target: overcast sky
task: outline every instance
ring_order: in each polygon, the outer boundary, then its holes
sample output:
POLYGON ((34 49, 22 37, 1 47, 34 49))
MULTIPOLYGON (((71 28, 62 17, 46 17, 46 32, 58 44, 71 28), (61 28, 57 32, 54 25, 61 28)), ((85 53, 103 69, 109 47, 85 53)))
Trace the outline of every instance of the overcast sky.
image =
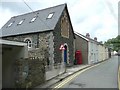
MULTIPOLYGON (((68 9, 70 16, 74 31, 76 31, 84 35, 87 33, 90 33, 90 37, 92 38, 97 37, 98 39, 98 41, 105 41, 111 38, 113 38, 117 36, 118 34, 118 1, 120 0, 25 0, 27 3, 33 10, 34 11, 50 7, 65 3, 67 3, 68 9)), ((0 2, 0 29, 11 17, 26 13, 31 12, 31 11, 23 2, 23 0, 2 0, 2 2, 0 2)))

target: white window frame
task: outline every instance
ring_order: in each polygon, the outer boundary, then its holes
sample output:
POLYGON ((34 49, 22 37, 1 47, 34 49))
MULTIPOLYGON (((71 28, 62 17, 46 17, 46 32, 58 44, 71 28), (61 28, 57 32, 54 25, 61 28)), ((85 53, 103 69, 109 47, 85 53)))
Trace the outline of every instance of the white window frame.
POLYGON ((52 13, 49 13, 48 17, 47 15, 47 19, 51 19, 53 17, 54 13, 53 11, 52 13))
POLYGON ((15 21, 11 21, 13 22, 9 23, 7 27, 5 28, 11 27, 15 21))
POLYGON ((25 37, 24 42, 27 43, 28 48, 32 48, 32 42, 31 38, 26 38, 25 37), (29 42, 26 42, 26 40, 29 40, 29 42), (30 44, 30 42, 31 42, 31 43, 30 44), (31 45, 31 46, 30 47, 30 45, 31 45))
POLYGON ((23 19, 17 24, 20 25, 23 23, 25 19, 23 19))
POLYGON ((34 22, 37 18, 39 16, 36 16, 32 18, 30 22, 34 22))
POLYGON ((10 23, 9 23, 8 27, 12 26, 13 22, 12 22, 10 23))

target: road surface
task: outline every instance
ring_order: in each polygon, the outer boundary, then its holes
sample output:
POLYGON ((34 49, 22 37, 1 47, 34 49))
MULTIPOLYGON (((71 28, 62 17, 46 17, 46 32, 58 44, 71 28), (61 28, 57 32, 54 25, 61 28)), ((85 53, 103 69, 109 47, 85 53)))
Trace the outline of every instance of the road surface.
POLYGON ((64 80, 59 83, 55 84, 52 88, 118 88, 118 58, 119 57, 115 56, 110 59, 106 61, 101 63, 98 65, 86 70, 78 72, 78 73, 73 75, 73 76, 66 78, 66 80, 64 80))

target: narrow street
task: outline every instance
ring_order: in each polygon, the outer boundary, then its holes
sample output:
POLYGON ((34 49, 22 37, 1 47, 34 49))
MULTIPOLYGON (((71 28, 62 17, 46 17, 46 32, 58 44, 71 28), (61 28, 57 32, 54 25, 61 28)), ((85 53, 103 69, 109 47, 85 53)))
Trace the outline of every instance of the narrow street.
POLYGON ((118 86, 118 58, 119 57, 115 56, 110 59, 106 61, 101 63, 98 65, 84 71, 80 71, 79 74, 73 76, 69 78, 68 76, 67 80, 64 80, 59 83, 58 83, 51 88, 116 88, 117 90, 118 86))

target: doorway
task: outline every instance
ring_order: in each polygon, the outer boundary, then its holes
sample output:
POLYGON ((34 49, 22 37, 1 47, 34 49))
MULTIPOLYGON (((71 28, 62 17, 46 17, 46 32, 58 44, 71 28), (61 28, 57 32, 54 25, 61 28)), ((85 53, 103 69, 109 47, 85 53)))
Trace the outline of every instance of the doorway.
POLYGON ((67 45, 64 45, 65 50, 64 51, 64 61, 67 65, 67 45))

